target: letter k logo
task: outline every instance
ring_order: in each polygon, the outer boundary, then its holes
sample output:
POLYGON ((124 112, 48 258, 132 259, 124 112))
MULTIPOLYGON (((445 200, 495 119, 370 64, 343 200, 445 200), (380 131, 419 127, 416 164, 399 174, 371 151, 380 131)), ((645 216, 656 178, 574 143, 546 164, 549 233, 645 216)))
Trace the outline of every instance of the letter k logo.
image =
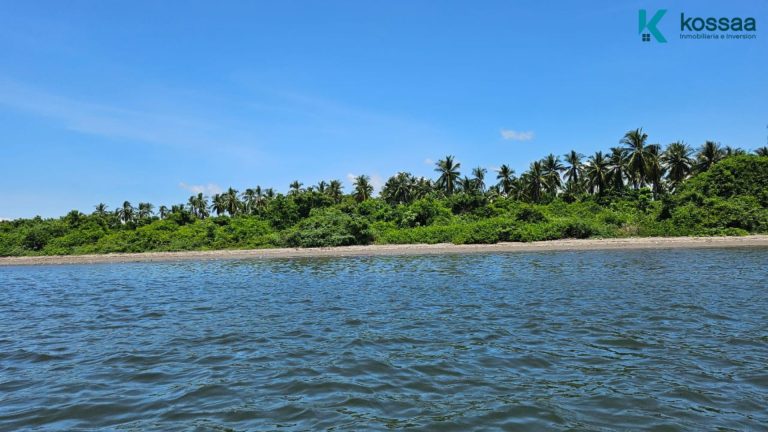
POLYGON ((656 41, 662 43, 666 43, 667 41, 656 26, 667 11, 666 9, 659 9, 653 16, 650 21, 647 21, 647 14, 645 9, 639 9, 639 29, 638 33, 642 34, 642 40, 645 42, 650 42, 650 37, 652 34, 656 41), (647 29, 647 34, 642 32, 647 29))

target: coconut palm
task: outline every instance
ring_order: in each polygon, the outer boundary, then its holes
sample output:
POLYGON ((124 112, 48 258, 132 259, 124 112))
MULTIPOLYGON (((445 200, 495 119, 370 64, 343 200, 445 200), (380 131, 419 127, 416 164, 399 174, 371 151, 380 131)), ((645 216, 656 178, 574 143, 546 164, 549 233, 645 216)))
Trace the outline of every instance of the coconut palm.
POLYGON ((420 199, 428 196, 433 193, 435 189, 434 184, 431 180, 424 177, 419 177, 415 182, 413 186, 413 199, 420 199))
POLYGON ((477 167, 472 169, 473 181, 474 181, 476 190, 480 192, 484 192, 486 187, 484 182, 485 174, 487 173, 487 169, 481 167, 477 167))
POLYGON ((459 180, 458 190, 462 191, 468 194, 473 194, 477 192, 475 180, 465 176, 459 180))
POLYGON ((108 213, 108 207, 107 205, 103 203, 99 203, 94 207, 95 209, 94 214, 103 217, 108 213))
POLYGON ((361 202, 371 198, 373 191, 373 187, 370 183, 370 178, 366 175, 360 175, 355 178, 353 185, 355 189, 354 195, 356 200, 359 202, 361 202))
POLYGON ((203 219, 209 216, 208 206, 208 202, 203 193, 199 193, 196 195, 191 196, 188 200, 188 204, 189 210, 191 214, 198 218, 203 219))
POLYGON ((124 201, 122 207, 116 210, 118 216, 120 220, 123 224, 130 222, 134 219, 134 209, 129 201, 124 201))
POLYGON ((460 163, 454 161, 454 156, 449 155, 444 159, 439 160, 436 164, 435 172, 441 173, 437 181, 437 187, 443 190, 446 195, 451 195, 459 185, 460 172, 459 169, 461 165, 460 163))
POLYGON ((768 157, 768 146, 762 146, 764 147, 757 148, 754 152, 755 154, 759 156, 768 157))
POLYGON ((602 195, 606 189, 610 178, 609 163, 608 159, 604 156, 602 152, 598 151, 593 156, 589 157, 584 173, 589 193, 594 194, 602 195))
POLYGON ((562 187, 562 183, 560 175, 565 169, 559 158, 553 154, 549 153, 541 162, 542 173, 545 178, 544 187, 548 194, 553 197, 557 195, 558 190, 562 187))
POLYGON ((153 214, 153 210, 154 206, 150 203, 143 202, 138 204, 138 218, 141 220, 150 219, 153 214))
POLYGON ((564 176, 569 190, 573 192, 577 192, 580 190, 583 178, 583 166, 581 161, 585 156, 573 150, 564 155, 566 164, 564 176))
POLYGON ((227 206, 225 194, 214 194, 212 198, 211 206, 211 210, 215 212, 217 216, 221 216, 226 210, 227 206))
POLYGON ((724 149, 724 156, 726 157, 743 155, 747 154, 746 150, 736 147, 726 146, 724 149))
POLYGON ((331 180, 329 184, 327 189, 327 193, 336 203, 340 202, 343 194, 342 190, 344 186, 340 180, 331 180))
POLYGON ((303 192, 302 183, 297 180, 294 180, 289 186, 289 190, 288 195, 296 195, 302 192, 303 192))
POLYGON ((381 193, 381 198, 391 205, 406 204, 412 201, 414 197, 416 179, 410 174, 410 173, 400 172, 389 178, 382 188, 381 193))
POLYGON ((622 148, 618 147, 611 148, 611 153, 608 164, 610 181, 611 186, 614 190, 619 191, 623 190, 625 187, 625 180, 628 176, 626 151, 622 148))
POLYGON ((545 173, 542 161, 536 161, 531 164, 528 171, 525 172, 521 177, 522 189, 530 201, 537 203, 541 201, 543 191, 548 187, 550 180, 548 174, 545 173))
POLYGON ((663 178, 665 171, 660 160, 661 146, 657 144, 652 144, 647 146, 649 156, 647 160, 646 173, 647 182, 651 184, 654 198, 658 198, 663 191, 663 178))
POLYGON ((231 216, 237 215, 242 207, 242 203, 238 197, 238 191, 231 187, 223 194, 224 198, 224 202, 227 213, 231 216))
POLYGON ((647 134, 642 131, 642 127, 634 130, 628 131, 619 142, 625 146, 624 148, 627 153, 627 166, 629 177, 635 189, 638 189, 648 182, 648 176, 649 166, 654 158, 653 151, 647 147, 647 134))
POLYGON ((170 211, 167 206, 163 205, 161 205, 158 210, 159 217, 162 219, 165 219, 168 215, 170 211))
POLYGON ((706 141, 700 149, 697 155, 696 169, 699 173, 708 170, 713 165, 721 160, 725 157, 725 152, 718 143, 711 141, 706 141))
POLYGON ((242 194, 241 198, 242 202, 243 209, 246 214, 254 214, 256 206, 257 199, 256 194, 256 188, 247 188, 242 194))
POLYGON ((665 150, 661 156, 661 161, 667 172, 667 178, 670 184, 671 190, 676 190, 679 186, 691 173, 695 162, 692 157, 693 150, 685 143, 679 141, 669 145, 665 150))
POLYGON ((514 171, 508 165, 504 164, 497 171, 497 180, 499 180, 498 185, 503 195, 508 197, 512 193, 515 181, 514 171))

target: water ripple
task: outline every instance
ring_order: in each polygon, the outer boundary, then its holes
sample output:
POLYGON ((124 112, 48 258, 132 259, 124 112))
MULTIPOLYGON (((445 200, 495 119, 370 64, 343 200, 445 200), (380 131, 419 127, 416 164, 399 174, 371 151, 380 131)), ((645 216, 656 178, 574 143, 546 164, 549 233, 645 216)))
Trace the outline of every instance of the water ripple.
POLYGON ((544 253, 457 256, 375 257, 23 267, 0 268, 0 430, 389 430, 393 429, 456 430, 766 430, 768 398, 768 253, 765 249, 544 253))

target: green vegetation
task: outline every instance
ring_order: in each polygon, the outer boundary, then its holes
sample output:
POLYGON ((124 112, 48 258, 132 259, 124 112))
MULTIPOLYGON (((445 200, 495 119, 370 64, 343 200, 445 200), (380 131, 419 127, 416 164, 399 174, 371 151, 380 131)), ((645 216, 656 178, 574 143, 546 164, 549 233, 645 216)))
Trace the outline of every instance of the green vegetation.
POLYGON ((487 243, 597 237, 712 235, 739 235, 768 232, 768 148, 757 149, 754 155, 709 141, 696 152, 683 142, 672 143, 665 148, 647 142, 647 135, 640 129, 629 131, 609 153, 597 152, 588 158, 572 150, 562 158, 551 154, 533 164, 519 177, 506 165, 502 165, 491 180, 485 168, 473 168, 471 177, 461 175, 461 164, 450 155, 436 163, 437 179, 433 180, 401 172, 388 179, 378 197, 373 197, 373 188, 367 175, 355 178, 353 192, 344 195, 341 181, 335 180, 304 188, 299 181, 292 182, 286 195, 258 187, 246 190, 241 194, 233 188, 209 198, 201 194, 190 197, 187 203, 156 208, 147 202, 134 207, 129 201, 112 211, 100 203, 90 215, 74 210, 59 219, 34 218, 0 222, 0 256, 227 249, 234 248, 309 247, 381 243, 487 243))

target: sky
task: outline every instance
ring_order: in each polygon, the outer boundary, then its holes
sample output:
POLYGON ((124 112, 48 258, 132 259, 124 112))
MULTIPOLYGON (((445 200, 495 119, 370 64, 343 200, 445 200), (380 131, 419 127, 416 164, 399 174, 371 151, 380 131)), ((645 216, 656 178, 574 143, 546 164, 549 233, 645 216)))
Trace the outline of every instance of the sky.
POLYGON ((118 207, 124 200, 168 205, 185 202, 192 193, 214 194, 231 186, 241 191, 259 185, 285 192, 293 179, 310 186, 321 180, 341 179, 349 193, 353 175, 368 174, 377 187, 398 171, 434 177, 434 161, 454 154, 466 175, 477 165, 492 171, 505 163, 521 174, 534 159, 575 150, 586 155, 615 146, 627 130, 642 127, 654 144, 681 140, 698 147, 707 139, 752 150, 768 143, 768 4, 762 0, 731 2, 689 1, 597 1, 591 2, 399 0, 387 1, 34 1, 0 1, 0 218, 58 217, 75 208, 88 213, 99 202, 118 207), (704 17, 755 17, 757 24, 756 40, 679 40, 680 13, 704 17), (638 32, 638 9, 647 9, 650 15, 662 7, 669 10, 657 26, 669 42, 643 42, 638 32))

